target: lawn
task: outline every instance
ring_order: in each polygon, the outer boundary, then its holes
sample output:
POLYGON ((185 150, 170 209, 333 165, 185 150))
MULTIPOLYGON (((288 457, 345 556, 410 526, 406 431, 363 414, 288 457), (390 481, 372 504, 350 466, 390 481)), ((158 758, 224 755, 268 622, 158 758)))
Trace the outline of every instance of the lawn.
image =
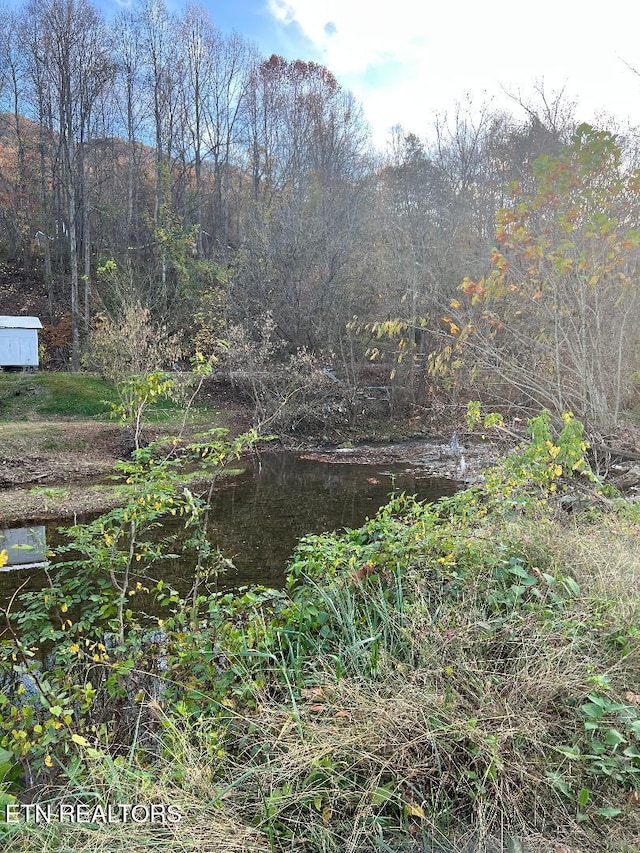
POLYGON ((23 420, 50 416, 71 417, 89 417, 106 416, 110 410, 110 404, 117 401, 117 394, 113 386, 96 375, 87 374, 53 373, 41 372, 37 373, 8 373, 0 375, 0 420, 23 420))

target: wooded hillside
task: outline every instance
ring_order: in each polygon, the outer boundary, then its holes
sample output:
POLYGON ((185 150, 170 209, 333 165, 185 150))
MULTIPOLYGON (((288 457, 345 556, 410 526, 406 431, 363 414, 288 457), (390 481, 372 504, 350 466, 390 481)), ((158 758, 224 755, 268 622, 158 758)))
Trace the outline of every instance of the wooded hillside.
POLYGON ((221 33, 203 8, 190 4, 174 16, 161 0, 150 0, 107 23, 89 0, 48 0, 1 13, 0 34, 0 251, 8 263, 24 271, 31 290, 34 272, 42 278, 50 324, 67 314, 56 339, 70 338, 57 365, 77 368, 100 315, 117 323, 131 306, 148 306, 155 322, 182 336, 186 356, 225 337, 242 359, 251 348, 257 364, 304 349, 353 384, 371 357, 384 364, 385 381, 396 384, 413 402, 426 403, 433 387, 491 391, 495 400, 558 409, 568 405, 592 422, 609 423, 634 404, 639 384, 637 266, 638 139, 635 135, 580 128, 570 103, 540 87, 523 106, 525 119, 468 104, 437 117, 425 138, 397 127, 384 154, 374 152, 360 106, 326 68, 311 62, 263 56, 242 35, 221 33))

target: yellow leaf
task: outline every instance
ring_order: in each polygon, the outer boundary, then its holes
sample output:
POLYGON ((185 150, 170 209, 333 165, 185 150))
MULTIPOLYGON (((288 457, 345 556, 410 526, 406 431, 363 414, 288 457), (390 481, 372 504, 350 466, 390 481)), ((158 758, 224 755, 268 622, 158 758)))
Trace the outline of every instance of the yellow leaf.
POLYGON ((0 568, 6 565, 8 561, 8 553, 6 549, 4 549, 0 551, 0 568))
POLYGON ((84 747, 89 746, 88 740, 82 736, 77 734, 73 734, 71 738, 72 741, 77 744, 84 747))
POLYGON ((46 754, 44 760, 45 766, 49 767, 49 768, 53 766, 53 762, 51 757, 50 754, 46 754))
POLYGON ((420 805, 416 803, 405 803, 404 809, 407 816, 420 817, 418 818, 424 819, 425 817, 424 811, 420 805))

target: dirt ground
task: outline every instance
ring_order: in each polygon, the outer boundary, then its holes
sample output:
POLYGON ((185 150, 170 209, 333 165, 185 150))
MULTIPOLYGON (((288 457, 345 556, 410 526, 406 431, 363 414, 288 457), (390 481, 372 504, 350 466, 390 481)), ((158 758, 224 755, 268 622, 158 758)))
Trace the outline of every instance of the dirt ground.
POLYGON ((81 481, 89 477, 99 476, 112 469, 114 463, 120 457, 121 427, 116 424, 88 420, 84 421, 0 423, 0 488, 4 489, 18 486, 52 483, 81 481))
MULTIPOLYGON (((126 458, 131 450, 131 437, 120 424, 101 420, 52 420, 43 421, 0 422, 0 524, 19 520, 30 521, 58 517, 68 518, 106 510, 122 503, 122 487, 110 477, 116 473, 115 466, 118 461, 126 458)), ((234 435, 250 427, 246 415, 240 408, 228 404, 222 414, 212 412, 210 423, 205 415, 187 429, 191 433, 222 425, 226 426, 234 435)), ((145 437, 149 440, 173 430, 173 424, 156 425, 145 428, 145 437)))
POLYGON ((65 514, 71 517, 86 510, 90 487, 113 472, 114 466, 120 455, 121 428, 116 424, 93 421, 37 422, 0 423, 0 522, 21 519, 31 520, 51 516, 63 500, 66 505, 65 514))

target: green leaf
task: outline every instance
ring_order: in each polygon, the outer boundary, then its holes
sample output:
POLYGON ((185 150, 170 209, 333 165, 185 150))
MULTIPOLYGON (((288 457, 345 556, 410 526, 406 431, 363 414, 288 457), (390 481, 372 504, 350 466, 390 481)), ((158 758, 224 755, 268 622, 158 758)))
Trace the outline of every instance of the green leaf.
POLYGON ((394 792, 392 784, 389 785, 376 787, 371 794, 371 801, 372 805, 382 805, 394 798, 394 792))
POLYGON ((573 596, 578 597, 580 594, 580 588, 574 579, 570 577, 565 577, 562 581, 563 584, 569 593, 570 592, 573 596))
POLYGON ((575 760, 579 759, 581 757, 581 753, 579 747, 573 746, 559 745, 561 746, 552 746, 552 749, 556 751, 570 759, 575 760))
POLYGON ((545 774, 553 788, 561 793, 569 799, 572 799, 572 792, 570 787, 558 773, 546 771, 545 774))
POLYGON ((622 813, 622 809, 610 807, 600 808, 594 813, 600 816, 610 818, 617 817, 622 813))
POLYGON ((599 719, 603 717, 604 711, 601 705, 592 702, 588 702, 581 705, 581 710, 584 714, 586 716, 592 719, 599 719))
POLYGON ((606 733, 604 738, 605 742, 615 750, 620 744, 626 742, 626 740, 622 734, 618 730, 614 729, 609 729, 606 733))
POLYGON ((588 789, 583 787, 579 792, 577 797, 578 801, 578 805, 581 810, 587 805, 590 800, 590 793, 588 789))
POLYGON ((527 579, 531 578, 530 573, 518 565, 511 565, 508 570, 510 574, 514 575, 521 578, 527 579))

